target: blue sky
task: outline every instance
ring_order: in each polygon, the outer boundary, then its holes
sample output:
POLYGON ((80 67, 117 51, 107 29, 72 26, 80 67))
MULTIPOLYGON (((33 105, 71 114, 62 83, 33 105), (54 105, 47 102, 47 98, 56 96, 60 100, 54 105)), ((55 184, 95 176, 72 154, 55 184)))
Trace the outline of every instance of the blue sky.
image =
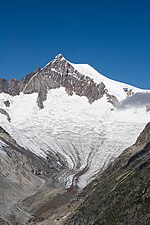
POLYGON ((97 70, 108 77, 143 88, 150 89, 150 5, 149 1, 131 1, 102 0, 84 1, 80 0, 72 1, 28 0, 24 1, 10 0, 6 0, 0 2, 0 77, 7 79, 15 77, 19 79, 38 67, 42 67, 51 60, 60 52, 69 60, 75 63, 87 63, 91 65, 97 70))

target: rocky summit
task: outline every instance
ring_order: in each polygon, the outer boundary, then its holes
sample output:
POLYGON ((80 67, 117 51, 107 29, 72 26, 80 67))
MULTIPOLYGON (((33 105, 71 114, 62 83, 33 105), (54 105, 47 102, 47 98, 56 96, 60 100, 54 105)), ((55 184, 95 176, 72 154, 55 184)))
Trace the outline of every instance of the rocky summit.
POLYGON ((111 80, 98 72, 88 64, 75 64, 70 62, 60 54, 42 68, 38 68, 20 80, 6 80, 0 77, 0 224, 15 225, 61 225, 65 224, 72 225, 92 224, 119 225, 149 224, 149 163, 150 119, 150 91, 137 88, 130 85, 111 80))
POLYGON ((90 103, 100 98, 104 95, 105 91, 105 86, 103 82, 101 82, 98 84, 94 83, 93 79, 80 73, 68 62, 65 59, 61 54, 58 54, 52 62, 48 63, 43 69, 38 68, 38 69, 21 80, 19 81, 13 79, 9 81, 0 78, 0 93, 4 92, 14 96, 19 95, 21 91, 25 94, 30 94, 35 92, 38 93, 37 103, 40 108, 44 108, 43 103, 46 99, 47 91, 50 89, 58 88, 61 86, 65 87, 66 92, 70 95, 76 94, 80 96, 86 96, 90 103))

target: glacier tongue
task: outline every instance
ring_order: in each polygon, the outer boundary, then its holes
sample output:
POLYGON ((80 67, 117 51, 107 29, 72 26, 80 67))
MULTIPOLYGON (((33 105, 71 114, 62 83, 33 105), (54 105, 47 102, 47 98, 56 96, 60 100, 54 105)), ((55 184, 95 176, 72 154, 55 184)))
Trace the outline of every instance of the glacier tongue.
MULTIPOLYGON (((93 179, 94 176, 110 162, 113 158, 118 156, 125 148, 134 143, 135 139, 148 121, 149 121, 149 113, 145 113, 145 109, 127 109, 122 111, 113 108, 111 104, 107 102, 105 96, 91 104, 89 104, 88 99, 74 94, 70 97, 66 92, 64 87, 59 87, 61 88, 49 90, 47 94, 47 99, 44 103, 44 109, 40 110, 36 103, 37 93, 33 93, 28 95, 21 93, 20 95, 12 97, 12 96, 5 94, 0 94, 0 99, 10 101, 10 107, 6 109, 11 118, 11 122, 8 122, 4 115, 0 114, 1 126, 4 127, 17 142, 18 144, 43 157, 46 157, 46 153, 50 151, 57 152, 64 156, 68 162, 69 168, 59 179, 64 181, 68 187, 74 182, 74 185, 77 185, 82 188, 93 179)), ((3 105, 3 100, 0 104, 3 105)))

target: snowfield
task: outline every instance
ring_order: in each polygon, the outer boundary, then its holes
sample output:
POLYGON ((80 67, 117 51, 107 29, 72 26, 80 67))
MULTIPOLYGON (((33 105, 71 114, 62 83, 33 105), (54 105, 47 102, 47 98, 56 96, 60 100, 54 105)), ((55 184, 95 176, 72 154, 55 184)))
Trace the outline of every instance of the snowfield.
MULTIPOLYGON (((73 181, 73 177, 80 171, 84 171, 77 180, 77 184, 81 189, 90 182, 99 171, 107 166, 110 161, 116 157, 127 147, 133 144, 139 134, 150 119, 150 112, 146 112, 145 108, 136 108, 134 107, 122 110, 116 109, 109 103, 107 101, 105 96, 90 105, 86 97, 81 97, 76 95, 70 96, 66 93, 65 89, 61 87, 62 88, 49 90, 47 95, 47 99, 44 103, 44 109, 39 109, 36 102, 37 97, 36 93, 26 95, 22 93, 18 96, 13 97, 4 93, 0 94, 0 107, 6 110, 11 118, 11 122, 8 122, 5 115, 0 114, 0 122, 2 127, 16 140, 18 144, 42 157, 46 157, 47 151, 58 152, 63 155, 68 163, 69 170, 58 179, 66 182, 67 187, 71 185, 73 181), (4 100, 10 100, 10 107, 7 107, 3 104, 4 100)), ((110 93, 115 95, 120 100, 126 99, 126 94, 123 89, 125 87, 132 88, 134 92, 143 91, 129 85, 123 84, 109 79, 100 74, 88 65, 78 65, 72 64, 79 72, 88 76, 92 77, 95 82, 104 82, 110 93)))

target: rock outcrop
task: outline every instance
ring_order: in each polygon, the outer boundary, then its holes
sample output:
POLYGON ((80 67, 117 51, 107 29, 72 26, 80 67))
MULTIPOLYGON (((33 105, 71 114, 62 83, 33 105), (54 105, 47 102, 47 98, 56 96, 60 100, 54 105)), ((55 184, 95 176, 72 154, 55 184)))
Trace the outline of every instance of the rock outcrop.
POLYGON ((89 77, 83 75, 76 70, 60 53, 59 55, 42 69, 39 68, 35 71, 19 81, 15 79, 9 81, 0 78, 0 93, 4 92, 5 93, 15 96, 22 92, 25 94, 30 94, 35 92, 38 93, 37 103, 41 110, 44 106, 43 103, 46 99, 48 90, 61 87, 65 87, 66 92, 70 95, 76 94, 80 96, 86 96, 91 104, 96 100, 100 99, 106 92, 105 86, 103 82, 97 84, 89 77))
POLYGON ((9 115, 6 111, 7 110, 5 110, 1 108, 0 109, 0 113, 6 116, 8 121, 9 121, 10 123, 11 119, 9 115))
POLYGON ((10 102, 11 101, 7 100, 5 102, 4 100, 4 104, 6 107, 10 107, 10 102))
POLYGON ((8 81, 2 78, 0 78, 0 93, 4 92, 5 93, 9 94, 13 96, 18 95, 20 92, 20 88, 21 90, 20 85, 20 81, 17 81, 15 78, 8 81))
POLYGON ((117 98, 113 95, 111 95, 108 93, 106 93, 107 101, 113 105, 114 107, 118 107, 117 106, 119 102, 117 98))

